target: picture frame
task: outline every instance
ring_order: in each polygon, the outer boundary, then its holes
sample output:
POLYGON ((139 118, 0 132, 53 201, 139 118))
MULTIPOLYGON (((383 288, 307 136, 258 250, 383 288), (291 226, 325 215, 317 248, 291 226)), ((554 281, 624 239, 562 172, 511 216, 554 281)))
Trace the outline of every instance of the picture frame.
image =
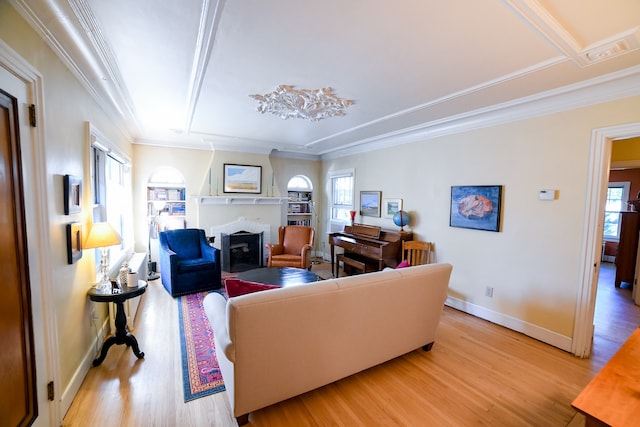
POLYGON ((381 191, 360 191, 360 216, 380 217, 381 209, 381 191))
POLYGON ((450 226, 455 227, 498 232, 500 231, 502 208, 502 198, 503 186, 499 185, 473 185, 469 186, 451 186, 451 193, 450 218, 450 226))
POLYGON ((68 264, 72 264, 78 261, 82 256, 82 224, 78 222, 66 224, 67 244, 67 252, 68 264))
POLYGON ((82 186, 82 179, 72 175, 64 175, 63 179, 64 209, 64 214, 68 215, 81 212, 82 186))
POLYGON ((403 202, 402 199, 394 198, 383 199, 383 207, 382 211, 385 218, 392 218, 398 211, 402 210, 403 206, 402 207, 403 202))
POLYGON ((243 193, 258 194, 262 193, 262 166, 234 164, 224 164, 223 183, 223 193, 243 193))

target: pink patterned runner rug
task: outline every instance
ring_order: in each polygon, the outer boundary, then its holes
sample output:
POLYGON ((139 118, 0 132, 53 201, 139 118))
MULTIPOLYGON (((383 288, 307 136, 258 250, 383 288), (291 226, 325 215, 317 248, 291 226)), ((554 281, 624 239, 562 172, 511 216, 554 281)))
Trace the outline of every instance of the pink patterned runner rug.
MULTIPOLYGON (((213 332, 203 308, 202 301, 209 292, 203 292, 187 295, 178 298, 178 305, 180 328, 180 333, 184 395, 185 402, 219 392, 224 391, 225 389, 215 352, 213 332)), ((214 291, 219 292, 224 294, 224 291, 214 291)))

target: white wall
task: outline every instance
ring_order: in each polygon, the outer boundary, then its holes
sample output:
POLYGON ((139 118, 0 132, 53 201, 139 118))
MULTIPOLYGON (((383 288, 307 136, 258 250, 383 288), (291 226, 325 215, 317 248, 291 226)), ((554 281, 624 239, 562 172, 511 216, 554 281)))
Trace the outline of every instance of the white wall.
MULTIPOLYGON (((355 167, 357 198, 360 190, 381 190, 383 197, 403 198, 404 208, 412 214, 411 226, 417 238, 435 242, 437 261, 452 263, 454 267, 449 293, 451 304, 496 322, 513 326, 543 340, 568 343, 573 334, 583 238, 589 149, 592 129, 640 120, 640 96, 547 116, 323 162, 323 176, 329 171, 355 167), (502 230, 498 233, 449 227, 450 192, 453 185, 504 185, 502 230), (539 189, 557 189, 560 197, 552 202, 537 200, 539 189), (485 296, 485 286, 494 287, 493 299, 485 296)), ((358 218, 359 221, 397 230, 389 219, 358 218)))
MULTIPOLYGON (((134 149, 133 182, 134 188, 134 204, 136 251, 147 251, 148 233, 146 214, 146 187, 150 176, 158 167, 167 166, 175 168, 184 176, 187 196, 186 211, 187 227, 203 228, 208 236, 211 227, 233 222, 241 217, 262 224, 270 224, 272 240, 277 238, 277 227, 286 223, 286 205, 198 205, 195 200, 195 196, 223 196, 223 164, 229 163, 262 166, 262 197, 287 197, 286 184, 291 177, 297 174, 304 174, 310 178, 315 185, 319 185, 320 161, 314 161, 271 157, 267 155, 216 150, 212 151, 187 149, 174 149, 157 146, 135 144, 134 149)), ((157 260, 156 241, 152 241, 152 256, 157 260)), ((235 196, 248 196, 240 193, 235 196)))
MULTIPOLYGON (((44 127, 46 157, 47 195, 50 230, 52 272, 46 272, 46 280, 50 282, 53 298, 51 305, 55 313, 60 365, 59 369, 61 383, 56 388, 63 398, 72 399, 84 375, 82 371, 95 355, 95 343, 97 331, 106 315, 106 304, 94 304, 100 320, 93 324, 90 319, 92 304, 85 295, 95 281, 94 250, 85 250, 81 259, 73 265, 67 264, 66 245, 66 223, 79 222, 85 224, 85 233, 91 217, 89 158, 89 148, 85 131, 85 122, 90 121, 126 154, 131 155, 131 145, 101 108, 35 32, 26 23, 7 1, 0 1, 0 38, 43 75, 44 104, 36 107, 44 110, 44 122, 37 125, 44 127), (63 177, 66 173, 83 177, 82 213, 64 216, 63 201, 63 177)), ((129 199, 122 203, 132 203, 129 199)), ((62 404, 70 404, 69 399, 62 404)))

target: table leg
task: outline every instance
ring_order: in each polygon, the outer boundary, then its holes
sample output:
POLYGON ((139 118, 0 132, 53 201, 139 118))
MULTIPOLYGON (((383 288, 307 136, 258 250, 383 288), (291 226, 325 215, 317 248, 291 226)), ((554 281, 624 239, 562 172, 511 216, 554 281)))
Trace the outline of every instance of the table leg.
POLYGON ((100 356, 93 361, 93 366, 99 366, 104 360, 110 347, 115 344, 119 345, 124 344, 131 347, 136 357, 140 359, 144 357, 144 353, 140 351, 136 338, 127 331, 126 324, 126 315, 125 315, 123 302, 116 302, 116 316, 115 321, 116 333, 105 341, 101 350, 100 356))
POLYGON ((333 244, 331 244, 330 247, 331 268, 332 275, 335 277, 338 277, 337 272, 338 274, 339 266, 337 267, 335 274, 334 273, 334 260, 335 248, 333 244))

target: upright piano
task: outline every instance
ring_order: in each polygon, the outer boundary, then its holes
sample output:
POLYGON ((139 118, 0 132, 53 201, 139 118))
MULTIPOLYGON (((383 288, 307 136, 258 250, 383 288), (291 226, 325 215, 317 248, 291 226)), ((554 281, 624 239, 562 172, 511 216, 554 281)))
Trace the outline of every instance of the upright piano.
POLYGON ((413 236, 412 232, 397 231, 399 232, 382 230, 381 227, 361 224, 354 224, 345 227, 343 231, 329 234, 332 270, 333 277, 338 277, 340 260, 352 266, 359 265, 362 271, 380 271, 386 266, 394 268, 401 260, 402 240, 412 240, 413 236), (344 252, 336 263, 335 250, 336 246, 343 248, 344 252))

